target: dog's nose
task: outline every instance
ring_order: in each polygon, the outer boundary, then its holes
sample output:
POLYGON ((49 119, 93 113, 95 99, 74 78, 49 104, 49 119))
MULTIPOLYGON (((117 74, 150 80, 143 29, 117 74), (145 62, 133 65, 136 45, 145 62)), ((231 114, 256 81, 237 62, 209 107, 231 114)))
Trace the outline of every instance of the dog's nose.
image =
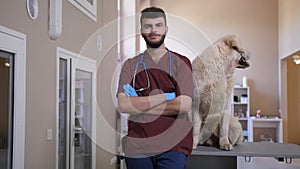
POLYGON ((250 58, 251 54, 248 50, 244 50, 243 54, 242 52, 242 57, 243 57, 247 60, 249 60, 251 57, 250 58))

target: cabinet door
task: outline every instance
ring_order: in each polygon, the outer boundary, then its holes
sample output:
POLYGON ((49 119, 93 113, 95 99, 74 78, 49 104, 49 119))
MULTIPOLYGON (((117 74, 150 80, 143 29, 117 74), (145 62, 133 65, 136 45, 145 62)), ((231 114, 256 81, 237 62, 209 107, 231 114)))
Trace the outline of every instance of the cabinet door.
POLYGON ((96 148, 94 140, 96 131, 95 130, 95 102, 95 80, 96 72, 95 70, 96 64, 92 62, 87 61, 87 59, 82 60, 74 60, 73 65, 74 69, 72 83, 73 81, 72 95, 71 118, 71 127, 72 125, 71 133, 71 137, 73 141, 71 149, 71 169, 91 169, 95 168, 95 148, 96 148))
POLYGON ((75 74, 75 113, 72 119, 74 119, 73 124, 73 137, 74 141, 73 145, 74 159, 74 169, 92 169, 92 134, 93 130, 92 125, 93 122, 92 115, 92 72, 88 72, 80 69, 76 69, 75 74))

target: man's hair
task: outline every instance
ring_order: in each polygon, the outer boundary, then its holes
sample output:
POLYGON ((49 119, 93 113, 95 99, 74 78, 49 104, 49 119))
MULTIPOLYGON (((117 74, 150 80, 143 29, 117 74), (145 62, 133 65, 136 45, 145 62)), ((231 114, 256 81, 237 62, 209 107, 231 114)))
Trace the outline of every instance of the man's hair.
POLYGON ((163 9, 155 7, 150 7, 146 8, 141 11, 140 23, 142 26, 142 20, 146 18, 152 18, 150 19, 156 18, 163 17, 165 21, 165 24, 167 24, 166 17, 166 15, 163 9))

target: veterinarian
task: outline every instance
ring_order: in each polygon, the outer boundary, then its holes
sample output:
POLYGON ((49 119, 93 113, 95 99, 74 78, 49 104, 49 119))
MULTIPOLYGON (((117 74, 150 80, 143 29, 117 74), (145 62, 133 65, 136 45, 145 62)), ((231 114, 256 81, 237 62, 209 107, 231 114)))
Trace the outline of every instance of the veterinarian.
POLYGON ((151 7, 142 10, 140 21, 141 26, 140 31, 147 45, 147 49, 142 53, 124 62, 120 76, 117 96, 118 98, 118 111, 129 114, 128 129, 128 134, 123 141, 123 148, 125 152, 125 160, 127 169, 184 169, 186 166, 186 161, 192 150, 193 139, 192 136, 192 123, 189 121, 187 112, 191 109, 193 90, 192 75, 192 69, 191 64, 187 57, 181 55, 171 51, 165 47, 164 39, 167 34, 168 30, 165 12, 161 8, 151 7))

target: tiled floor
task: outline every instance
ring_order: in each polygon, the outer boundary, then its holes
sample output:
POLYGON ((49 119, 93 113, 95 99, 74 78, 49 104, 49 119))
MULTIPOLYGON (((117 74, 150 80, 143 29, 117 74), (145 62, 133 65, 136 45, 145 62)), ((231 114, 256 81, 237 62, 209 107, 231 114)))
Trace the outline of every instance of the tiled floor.
POLYGON ((252 157, 250 162, 249 163, 245 162, 245 158, 243 157, 238 157, 237 162, 238 169, 300 169, 300 159, 292 159, 292 163, 290 164, 288 164, 284 162, 280 162, 274 158, 256 157, 252 157))

